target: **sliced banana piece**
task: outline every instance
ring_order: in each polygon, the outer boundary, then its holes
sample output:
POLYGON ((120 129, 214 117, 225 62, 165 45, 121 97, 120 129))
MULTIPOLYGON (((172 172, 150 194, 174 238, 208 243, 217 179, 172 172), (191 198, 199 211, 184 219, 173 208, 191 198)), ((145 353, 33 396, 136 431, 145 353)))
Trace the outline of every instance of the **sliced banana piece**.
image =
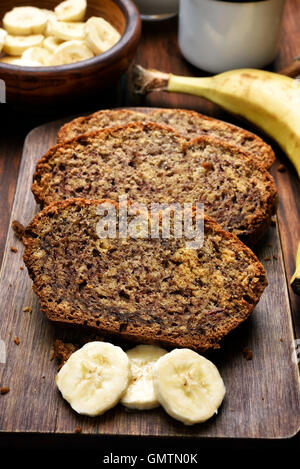
POLYGON ((121 400, 121 403, 128 408, 141 409, 151 409, 160 406, 154 390, 152 373, 154 364, 156 363, 158 359, 167 353, 167 351, 159 347, 150 345, 140 345, 126 352, 130 362, 131 370, 131 378, 126 392, 121 400))
POLYGON ((54 10, 56 16, 58 20, 62 21, 71 22, 82 21, 86 13, 87 5, 87 0, 66 0, 58 5, 54 10))
POLYGON ((158 400, 165 410, 169 415, 187 425, 190 425, 206 421, 215 413, 222 402, 225 395, 225 387, 222 379, 217 369, 213 363, 190 349, 176 349, 160 358, 153 367, 153 373, 154 387, 158 400))
POLYGON ((57 374, 56 379, 56 383, 62 395, 76 412, 87 415, 92 416, 100 415, 117 404, 120 399, 127 388, 130 375, 130 369, 129 360, 125 352, 120 348, 109 343, 96 341, 88 343, 80 349, 73 353, 57 374))
POLYGON ((22 61, 23 65, 28 66, 49 66, 51 61, 52 55, 47 49, 40 47, 32 47, 27 49, 26 49, 22 55, 22 61))
POLYGON ((4 56, 0 58, 0 62, 5 63, 12 65, 24 66, 23 65, 21 57, 5 56, 4 56))
POLYGON ((31 47, 41 47, 43 43, 44 36, 39 34, 35 35, 25 36, 14 36, 7 34, 4 42, 3 51, 9 55, 18 56, 22 55, 25 50, 31 47))
POLYGON ((3 20, 3 25, 6 30, 9 34, 20 36, 21 35, 30 35, 43 33, 45 29, 48 19, 46 14, 40 9, 35 7, 26 6, 24 7, 15 7, 10 11, 5 14, 3 20))
POLYGON ((50 53, 54 53, 58 47, 58 46, 62 44, 63 42, 62 40, 53 36, 48 36, 50 37, 46 37, 43 42, 43 47, 49 51, 50 53))
POLYGON ((47 34, 51 35, 65 41, 76 40, 85 40, 85 23, 71 23, 53 20, 48 21, 47 34))
POLYGON ((5 39, 7 35, 7 33, 4 29, 0 28, 0 52, 1 54, 4 45, 5 39))
POLYGON ((51 65, 61 65, 73 63, 91 58, 94 56, 93 52, 87 46, 84 41, 67 41, 58 46, 53 55, 51 61, 51 65))
POLYGON ((41 9, 41 10, 46 16, 48 21, 49 20, 56 20, 57 18, 54 12, 54 11, 47 9, 41 9))
POLYGON ((85 23, 86 39, 87 44, 92 51, 96 54, 100 54, 104 52, 112 47, 118 42, 121 37, 119 33, 112 25, 102 18, 98 17, 92 17, 85 23))

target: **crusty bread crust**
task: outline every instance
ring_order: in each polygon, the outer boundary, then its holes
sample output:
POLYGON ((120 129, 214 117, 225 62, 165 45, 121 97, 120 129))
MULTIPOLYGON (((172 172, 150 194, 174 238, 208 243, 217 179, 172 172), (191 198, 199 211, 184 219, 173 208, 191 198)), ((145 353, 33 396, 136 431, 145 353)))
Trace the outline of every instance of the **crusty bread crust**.
POLYGON ((174 261, 174 269, 167 274, 171 287, 168 295, 163 295, 163 277, 166 272, 165 262, 173 259, 183 248, 178 240, 165 241, 161 239, 157 244, 142 239, 129 241, 132 251, 136 255, 140 271, 133 288, 133 294, 125 302, 121 296, 124 288, 124 274, 126 285, 130 276, 134 276, 134 257, 127 258, 119 239, 114 241, 112 259, 118 259, 119 280, 111 289, 113 297, 106 306, 100 291, 96 299, 95 293, 105 285, 105 269, 110 269, 111 261, 109 255, 107 264, 101 264, 101 257, 87 254, 94 251, 95 242, 94 229, 96 207, 105 201, 101 200, 69 199, 51 204, 38 213, 27 227, 24 234, 25 253, 24 260, 33 281, 33 287, 49 320, 58 324, 92 328, 103 334, 141 343, 150 343, 173 347, 187 347, 203 352, 211 348, 218 348, 221 339, 250 315, 258 301, 267 283, 264 269, 253 252, 234 235, 224 231, 213 219, 205 216, 205 235, 203 247, 195 252, 189 249, 178 265, 178 256, 174 261), (84 257, 80 259, 81 252, 66 254, 59 241, 73 236, 70 242, 84 240, 84 257), (145 262, 143 251, 150 256, 151 266, 161 262, 160 275, 153 280, 145 262), (192 283, 186 287, 178 287, 183 292, 178 296, 176 281, 173 292, 174 279, 180 271, 179 279, 192 283), (86 224, 88 235, 78 227, 83 219, 86 224), (117 301, 120 295, 120 308, 111 306, 111 301, 117 301), (80 277, 84 264, 88 264, 85 276, 80 277), (69 291, 65 291, 65 280, 70 284, 69 291), (202 270, 209 268, 209 278, 202 270), (152 295, 156 296, 157 301, 151 303, 152 295), (171 303, 164 305, 168 312, 162 307, 163 301, 171 303), (86 288, 82 288, 80 282, 85 282, 86 288), (149 293, 145 293, 145 286, 150 289, 149 293), (143 285, 141 275, 146 275, 143 285), (234 276, 234 283, 227 280, 234 276), (128 262, 131 274, 128 278, 128 262), (207 310, 207 304, 214 305, 207 310), (74 216, 78 222, 74 225, 74 216))
MULTIPOLYGON (((72 160, 74 152, 87 152, 86 162, 88 158, 89 151, 93 153, 93 160, 97 160, 97 147, 101 153, 107 141, 117 141, 119 151, 122 146, 124 151, 122 158, 126 158, 126 151, 132 151, 132 141, 125 143, 131 138, 131 134, 140 134, 148 141, 155 132, 172 140, 174 148, 179 155, 178 160, 180 172, 188 157, 193 161, 193 154, 199 152, 199 159, 203 158, 204 163, 199 163, 199 169, 203 170, 196 178, 188 193, 184 194, 184 183, 181 193, 179 186, 174 185, 166 190, 174 192, 173 201, 186 202, 191 190, 195 190, 199 199, 193 199, 192 203, 203 202, 207 213, 214 218, 226 229, 237 234, 245 242, 251 245, 258 241, 266 230, 277 207, 277 191, 272 177, 262 165, 240 150, 234 145, 210 136, 202 136, 188 142, 184 139, 170 127, 149 122, 145 123, 138 122, 92 132, 51 148, 37 164, 35 173, 33 178, 32 191, 38 203, 45 205, 49 204, 56 200, 79 196, 65 191, 65 186, 61 187, 59 181, 52 191, 51 186, 54 177, 53 170, 57 158, 61 163, 63 168, 61 175, 64 184, 71 181, 68 170, 68 161, 72 160), (226 167, 232 171, 236 180, 241 179, 246 184, 252 184, 253 197, 246 190, 238 191, 245 199, 235 202, 236 195, 233 191, 232 186, 226 179, 226 167), (247 200, 254 205, 247 217, 242 216, 243 205, 247 200), (201 164, 206 165, 211 161, 217 166, 215 171, 204 170, 201 164), (228 224, 228 217, 240 207, 241 214, 228 224), (222 209, 221 202, 217 202, 218 197, 225 198, 229 205, 222 209), (214 206, 210 207, 208 201, 214 195, 214 206), (205 184, 207 188, 206 195, 201 194, 200 190, 205 193, 205 184), (209 184, 211 192, 208 194, 209 184)), ((147 203, 156 202, 170 202, 170 193, 160 194, 160 201, 155 191, 157 177, 150 195, 143 191, 133 193, 130 187, 126 190, 129 198, 147 203)), ((94 183, 94 193, 88 192, 83 194, 85 198, 93 198, 114 197, 102 192, 103 183, 100 179, 94 182, 91 175, 87 180, 88 184, 94 183)), ((111 158, 113 168, 115 155, 112 150, 105 158, 111 158)), ((120 181, 118 187, 112 190, 123 194, 120 181)), ((165 183, 167 177, 164 172, 160 179, 165 183)), ((122 174, 126 175, 126 165, 122 169, 122 174)), ((56 171, 55 178, 60 178, 60 173, 56 171)), ((83 162, 83 168, 87 169, 88 165, 83 162)), ((102 165, 102 160, 99 156, 99 164, 102 165)), ((167 159, 162 152, 161 158, 167 159)), ((188 184, 190 176, 186 176, 188 184)), ((80 163, 86 160, 81 158, 80 163)))

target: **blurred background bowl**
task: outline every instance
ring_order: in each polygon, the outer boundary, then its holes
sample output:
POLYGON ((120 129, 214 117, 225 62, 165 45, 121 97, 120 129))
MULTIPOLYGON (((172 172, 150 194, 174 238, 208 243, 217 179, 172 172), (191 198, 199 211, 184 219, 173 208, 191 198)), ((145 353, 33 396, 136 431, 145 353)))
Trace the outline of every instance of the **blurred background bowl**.
MULTIPOLYGON (((120 33, 122 37, 118 43, 106 52, 90 59, 66 65, 47 67, 25 67, 6 64, 0 62, 0 79, 4 80, 6 85, 6 103, 23 106, 30 105, 29 111, 35 107, 46 106, 51 107, 83 100, 89 98, 113 83, 127 70, 136 51, 140 37, 141 29, 140 16, 132 0, 88 0, 88 5, 86 19, 92 16, 99 16, 110 22, 120 33)), ((10 0, 0 3, 0 16, 1 20, 6 12, 17 6, 29 5, 52 10, 61 0, 10 0)))

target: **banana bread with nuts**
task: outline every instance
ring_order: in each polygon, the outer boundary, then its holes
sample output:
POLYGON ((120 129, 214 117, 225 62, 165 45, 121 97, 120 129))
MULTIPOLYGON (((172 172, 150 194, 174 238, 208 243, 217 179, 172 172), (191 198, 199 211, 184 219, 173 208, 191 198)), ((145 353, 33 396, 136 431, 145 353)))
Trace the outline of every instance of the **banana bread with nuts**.
POLYGON ((38 203, 46 205, 58 200, 77 197, 92 199, 110 198, 118 202, 118 196, 126 194, 130 200, 144 203, 148 205, 153 202, 170 204, 176 202, 181 204, 202 202, 206 213, 211 216, 227 230, 237 235, 246 243, 253 244, 262 236, 269 225, 277 204, 277 194, 273 179, 265 168, 234 146, 213 137, 203 136, 187 142, 172 129, 155 123, 129 123, 119 127, 105 129, 77 137, 66 143, 55 146, 38 162, 34 176, 32 190, 38 203))
MULTIPOLYGON (((267 284, 264 268, 253 253, 236 236, 224 231, 213 219, 204 216, 204 244, 196 249, 187 248, 186 238, 174 236, 174 219, 171 219, 170 238, 132 237, 99 238, 97 228, 101 215, 98 210, 101 204, 109 202, 115 208, 117 221, 119 205, 113 202, 78 199, 71 199, 51 204, 38 213, 24 231, 25 252, 24 259, 42 308, 49 320, 62 325, 86 326, 99 332, 123 339, 175 347, 186 347, 201 351, 218 347, 221 339, 250 315, 267 284)), ((152 223, 152 215, 146 214, 147 223, 152 223)), ((128 224, 136 217, 128 213, 128 224)))
POLYGON ((265 143, 262 139, 250 132, 225 122, 189 110, 175 109, 154 109, 153 111, 145 113, 122 109, 120 110, 102 110, 89 116, 77 118, 63 126, 58 133, 58 143, 62 143, 79 135, 104 128, 126 123, 137 121, 150 121, 162 124, 166 124, 172 127, 188 140, 193 139, 201 135, 211 135, 225 140, 232 144, 236 144, 239 148, 250 155, 257 160, 264 166, 269 169, 274 162, 275 156, 271 147, 265 143))

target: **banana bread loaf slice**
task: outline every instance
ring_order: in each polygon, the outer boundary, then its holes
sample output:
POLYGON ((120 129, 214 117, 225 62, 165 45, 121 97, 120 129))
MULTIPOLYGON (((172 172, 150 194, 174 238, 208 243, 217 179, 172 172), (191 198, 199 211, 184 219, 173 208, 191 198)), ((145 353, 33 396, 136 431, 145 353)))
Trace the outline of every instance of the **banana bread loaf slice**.
POLYGON ((210 135, 224 140, 232 144, 236 144, 239 148, 253 157, 269 170, 275 160, 275 156, 271 146, 266 143, 258 136, 250 132, 236 126, 189 110, 175 109, 159 109, 151 112, 148 117, 150 121, 168 125, 172 127, 188 140, 193 139, 201 135, 210 135))
POLYGON ((108 198, 117 201, 120 195, 127 195, 130 200, 142 202, 148 205, 153 202, 166 203, 193 203, 202 202, 206 213, 212 216, 227 230, 234 233, 250 244, 257 241, 267 228, 276 209, 277 195, 272 177, 263 167, 233 146, 215 138, 206 136, 200 137, 188 143, 170 128, 153 123, 132 123, 119 127, 102 130, 76 138, 66 143, 53 147, 37 164, 32 190, 39 204, 46 205, 58 200, 77 197, 92 199, 108 198))
MULTIPOLYGON (((223 231, 215 221, 205 215, 204 222, 204 244, 196 249, 188 248, 184 237, 175 237, 174 232, 174 217, 170 221, 170 238, 144 236, 147 229, 150 234, 150 225, 153 221, 153 215, 146 214, 147 227, 143 226, 140 237, 121 237, 117 228, 115 237, 99 239, 97 227, 104 214, 99 214, 99 206, 109 203, 114 209, 118 221, 119 205, 113 202, 78 199, 70 199, 52 204, 42 210, 26 228, 24 236, 25 251, 24 260, 42 308, 49 320, 56 323, 91 327, 100 333, 114 335, 120 339, 133 340, 143 343, 155 343, 175 347, 187 347, 202 351, 217 347, 220 340, 249 316, 253 310, 267 284, 264 268, 253 253, 235 236, 223 231)), ((135 221, 136 214, 128 214, 128 225, 135 221)))
POLYGON ((127 110, 103 110, 86 117, 80 117, 64 125, 58 133, 58 143, 62 143, 76 136, 92 131, 125 123, 136 121, 150 121, 171 126, 185 138, 189 140, 193 139, 201 135, 211 135, 225 140, 232 144, 236 144, 239 148, 256 159, 266 168, 270 168, 274 161, 275 157, 274 153, 271 147, 265 143, 262 139, 252 133, 233 125, 189 110, 175 109, 158 109, 146 114, 144 113, 127 110))

